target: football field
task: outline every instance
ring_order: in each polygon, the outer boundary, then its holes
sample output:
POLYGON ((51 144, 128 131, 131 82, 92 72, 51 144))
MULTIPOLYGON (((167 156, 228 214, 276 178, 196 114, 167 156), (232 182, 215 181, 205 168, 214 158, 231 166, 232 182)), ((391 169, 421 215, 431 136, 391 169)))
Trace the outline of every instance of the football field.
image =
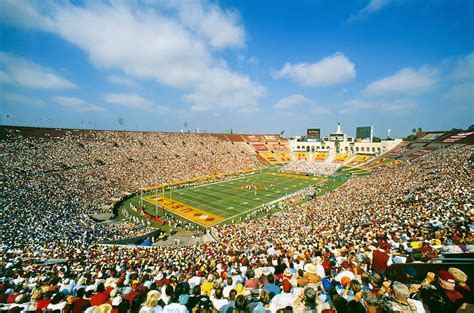
POLYGON ((253 174, 240 178, 231 180, 175 190, 171 192, 167 191, 163 192, 159 189, 149 193, 143 198, 150 208, 157 206, 194 223, 207 227, 237 218, 241 215, 247 214, 265 204, 282 198, 287 195, 312 185, 320 185, 327 181, 327 178, 321 178, 271 172, 253 174))

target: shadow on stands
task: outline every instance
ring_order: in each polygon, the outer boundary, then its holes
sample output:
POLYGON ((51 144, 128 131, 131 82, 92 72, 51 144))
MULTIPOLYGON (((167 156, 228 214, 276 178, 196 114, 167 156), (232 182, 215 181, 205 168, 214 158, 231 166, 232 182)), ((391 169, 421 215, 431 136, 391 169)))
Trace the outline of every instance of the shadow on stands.
POLYGON ((474 285, 474 253, 464 253, 462 254, 448 254, 444 255, 444 258, 437 258, 433 259, 428 263, 404 263, 392 264, 391 267, 396 273, 396 279, 400 281, 404 281, 405 275, 405 269, 408 267, 412 267, 416 269, 418 279, 423 280, 428 272, 431 272, 437 274, 441 270, 447 270, 452 267, 457 268, 464 272, 468 276, 467 284, 471 286, 474 285))

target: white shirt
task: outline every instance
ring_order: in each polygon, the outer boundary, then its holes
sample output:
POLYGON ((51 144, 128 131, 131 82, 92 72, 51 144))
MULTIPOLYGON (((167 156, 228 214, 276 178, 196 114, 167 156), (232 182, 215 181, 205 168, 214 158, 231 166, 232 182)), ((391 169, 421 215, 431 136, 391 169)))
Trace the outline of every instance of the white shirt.
POLYGON ((234 288, 231 284, 230 286, 227 286, 223 288, 223 297, 228 298, 229 296, 230 291, 234 288))
POLYGON ((161 306, 158 305, 152 308, 146 307, 142 307, 139 312, 140 313, 162 313, 163 309, 162 310, 161 306))
POLYGON ((335 281, 340 282, 343 277, 347 277, 351 279, 352 281, 355 277, 355 274, 353 272, 346 270, 345 270, 341 272, 335 277, 335 281))
POLYGON ((270 304, 270 309, 272 313, 275 313, 277 310, 290 306, 292 307, 294 302, 297 298, 292 294, 283 292, 283 293, 276 295, 272 300, 270 304))
POLYGON ((226 299, 220 299, 212 298, 211 300, 215 309, 218 310, 219 310, 224 306, 230 302, 226 299))
POLYGON ((320 264, 316 264, 317 272, 317 273, 321 278, 325 278, 326 276, 324 267, 320 264))
POLYGON ((415 305, 417 309, 417 312, 420 313, 424 313, 426 312, 423 306, 423 303, 420 301, 412 299, 407 299, 407 301, 415 305))
POLYGON ((165 313, 188 313, 188 309, 184 305, 177 303, 171 303, 173 304, 169 304, 164 307, 162 312, 165 313))
POLYGON ((194 286, 202 284, 201 283, 201 277, 197 276, 193 276, 190 280, 189 278, 188 284, 189 283, 191 290, 194 286))

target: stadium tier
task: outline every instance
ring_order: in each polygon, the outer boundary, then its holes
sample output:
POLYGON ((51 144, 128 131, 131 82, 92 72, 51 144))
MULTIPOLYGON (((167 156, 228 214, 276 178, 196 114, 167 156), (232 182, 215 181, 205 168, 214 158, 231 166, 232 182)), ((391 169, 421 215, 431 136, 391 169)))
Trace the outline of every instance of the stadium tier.
POLYGON ((406 142, 379 156, 342 153, 290 152, 287 141, 277 135, 199 134, 68 130, 0 127, 2 166, 2 195, 0 205, 3 209, 2 255, 0 261, 0 310, 15 312, 352 312, 348 308, 358 306, 357 312, 423 312, 468 312, 472 307, 474 269, 472 265, 474 214, 472 206, 472 146, 465 131, 422 137, 424 141, 406 142), (178 239, 181 233, 191 233, 196 238, 178 239), (105 212, 115 216, 97 221, 105 212))

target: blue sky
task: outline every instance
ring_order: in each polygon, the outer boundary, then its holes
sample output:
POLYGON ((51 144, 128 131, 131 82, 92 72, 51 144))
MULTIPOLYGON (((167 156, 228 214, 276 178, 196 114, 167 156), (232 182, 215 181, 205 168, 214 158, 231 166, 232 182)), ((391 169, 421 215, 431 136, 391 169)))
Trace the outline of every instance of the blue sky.
POLYGON ((353 135, 357 126, 374 125, 376 135, 384 136, 390 127, 393 136, 406 136, 414 126, 429 130, 465 128, 474 123, 474 1, 365 0, 343 1, 152 1, 76 1, 72 3, 2 0, 0 6, 0 112, 2 124, 79 128, 178 131, 184 127, 215 132, 223 131, 269 133, 284 131, 286 135, 304 134, 307 128, 321 128, 323 135, 333 131, 337 122, 341 122, 343 131, 353 135), (125 121, 119 126, 118 117, 125 121))

